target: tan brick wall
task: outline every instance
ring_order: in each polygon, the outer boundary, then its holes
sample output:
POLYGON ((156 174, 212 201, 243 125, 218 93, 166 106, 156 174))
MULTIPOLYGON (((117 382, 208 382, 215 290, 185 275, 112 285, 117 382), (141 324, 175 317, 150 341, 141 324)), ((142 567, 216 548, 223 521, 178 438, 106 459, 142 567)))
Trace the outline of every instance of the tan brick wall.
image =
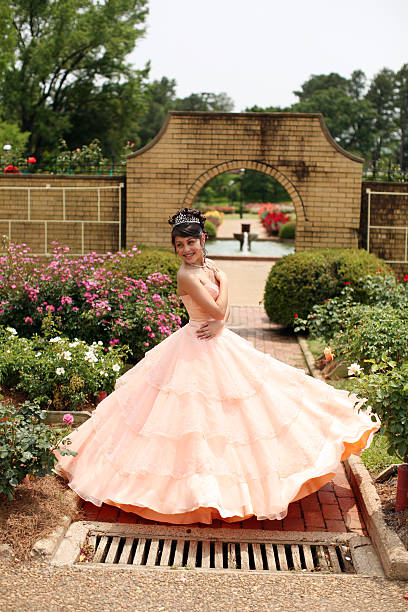
POLYGON ((192 206, 200 190, 211 178, 228 170, 243 168, 261 171, 276 178, 290 195, 296 208, 297 218, 296 246, 298 250, 326 246, 356 247, 358 243, 362 172, 362 161, 341 149, 332 139, 324 125, 321 115, 288 113, 213 113, 171 112, 162 130, 151 143, 128 158, 127 171, 127 245, 140 244, 155 246, 169 246, 169 226, 166 219, 181 206, 192 206))
POLYGON ((120 184, 124 185, 124 177, 35 175, 31 176, 17 175, 0 175, 0 234, 9 236, 14 243, 26 243, 36 254, 52 253, 52 242, 56 241, 63 246, 69 246, 72 253, 79 254, 83 252, 95 251, 100 253, 119 250, 119 218, 120 184))
MULTIPOLYGON (((369 247, 369 251, 390 262, 397 262, 406 261, 408 253, 408 235, 405 229, 387 229, 379 227, 370 229, 369 246, 367 241, 368 199, 368 190, 371 190, 370 205, 370 226, 385 226, 389 228, 404 228, 408 226, 408 183, 399 183, 365 181, 362 185, 360 236, 359 245, 363 248, 369 247), (398 195, 389 195, 390 192, 398 195)), ((395 271, 401 277, 408 273, 408 263, 389 263, 395 271)))

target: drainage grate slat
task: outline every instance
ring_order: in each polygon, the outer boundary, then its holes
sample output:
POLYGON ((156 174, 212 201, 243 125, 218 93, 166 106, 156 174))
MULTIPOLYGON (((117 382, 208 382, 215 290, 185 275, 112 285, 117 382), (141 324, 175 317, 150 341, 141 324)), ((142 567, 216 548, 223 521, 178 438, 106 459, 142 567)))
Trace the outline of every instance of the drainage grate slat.
POLYGON ((265 547, 266 555, 268 570, 271 571, 277 571, 275 556, 273 545, 273 544, 269 543, 265 543, 265 547))
POLYGON ((173 563, 174 566, 182 566, 183 556, 185 541, 186 540, 178 540, 176 546, 173 563))
POLYGON ((124 546, 123 547, 121 554, 118 561, 119 564, 129 564, 130 562, 131 553, 134 540, 134 538, 128 537, 126 537, 124 546))
POLYGON ((320 569, 325 572, 329 572, 330 568, 327 561, 326 552, 323 546, 317 546, 317 553, 319 565, 320 569))
POLYGON ((338 574, 342 573, 337 554, 336 549, 334 546, 328 546, 328 552, 332 569, 334 573, 338 574))
POLYGON ((298 571, 302 570, 302 567, 300 555, 300 550, 298 545, 293 545, 291 548, 292 555, 293 565, 295 571, 298 571))
POLYGON ((133 565, 141 565, 142 561, 145 551, 145 547, 147 540, 146 538, 139 538, 138 541, 133 561, 133 565))
POLYGON ((246 570, 250 570, 249 557, 248 544, 246 543, 240 543, 240 553, 241 569, 246 570))
POLYGON ((312 554, 310 545, 304 544, 302 546, 305 559, 305 563, 307 571, 312 571, 315 569, 314 562, 312 554))
POLYGON ((118 549, 120 541, 120 537, 116 536, 112 538, 112 540, 105 561, 106 564, 110 564, 115 563, 115 559, 117 558, 118 553, 118 549))
POLYGON ((264 569, 262 556, 261 548, 259 543, 253 543, 252 546, 254 558, 255 569, 258 570, 262 570, 264 569))
POLYGON ((210 568, 210 542, 208 541, 203 541, 201 551, 202 549, 201 560, 201 567, 204 568, 210 568))
POLYGON ((159 540, 152 540, 148 556, 146 560, 146 566, 153 566, 156 564, 157 556, 158 556, 159 540))
MULTIPOLYGON (((164 540, 163 548, 160 561, 160 565, 164 567, 165 566, 169 566, 170 557, 171 551, 171 547, 172 541, 169 539, 165 539, 167 540, 164 540)), ((194 568, 195 566, 195 561, 194 563, 194 568)))
POLYGON ((197 543, 198 544, 197 540, 191 540, 189 543, 188 557, 187 562, 187 566, 196 568, 197 543))
POLYGON ((214 544, 214 567, 217 568, 223 568, 223 549, 222 542, 216 541, 214 544))
POLYGON ((235 543, 228 543, 228 565, 227 563, 228 568, 233 569, 238 569, 236 555, 236 547, 235 543))
POLYGON ((131 565, 141 567, 185 567, 209 570, 229 570, 283 572, 289 571, 304 572, 317 572, 339 574, 356 574, 351 549, 344 541, 337 542, 321 540, 307 543, 257 540, 253 541, 203 539, 200 535, 196 537, 174 536, 162 534, 158 536, 146 535, 142 532, 138 535, 131 537, 124 533, 123 535, 88 532, 83 545, 92 558, 91 563, 110 565, 131 565))
POLYGON ((107 536, 102 536, 100 539, 99 543, 96 550, 93 561, 95 563, 100 563, 104 561, 106 556, 107 549, 109 545, 109 537, 107 536))
POLYGON ((278 544, 277 547, 278 556, 279 562, 279 566, 281 571, 288 571, 288 567, 285 548, 284 545, 278 544))

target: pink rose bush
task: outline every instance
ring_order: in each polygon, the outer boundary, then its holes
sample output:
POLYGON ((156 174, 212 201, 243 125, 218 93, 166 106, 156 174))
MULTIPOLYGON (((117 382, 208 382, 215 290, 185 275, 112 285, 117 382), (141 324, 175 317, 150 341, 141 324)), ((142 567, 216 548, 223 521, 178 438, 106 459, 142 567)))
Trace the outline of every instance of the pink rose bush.
POLYGON ((20 335, 30 337, 44 332, 44 326, 53 325, 60 333, 68 338, 78 338, 89 343, 101 341, 105 347, 114 346, 128 346, 131 360, 135 362, 142 358, 144 353, 180 327, 183 308, 170 279, 166 274, 158 273, 149 274, 144 280, 128 276, 121 268, 126 262, 139 255, 139 250, 135 247, 125 252, 100 254, 90 253, 78 258, 70 258, 68 247, 62 247, 55 243, 52 258, 46 263, 41 263, 39 259, 31 254, 28 245, 8 243, 5 254, 0 257, 0 325, 12 325, 20 335))

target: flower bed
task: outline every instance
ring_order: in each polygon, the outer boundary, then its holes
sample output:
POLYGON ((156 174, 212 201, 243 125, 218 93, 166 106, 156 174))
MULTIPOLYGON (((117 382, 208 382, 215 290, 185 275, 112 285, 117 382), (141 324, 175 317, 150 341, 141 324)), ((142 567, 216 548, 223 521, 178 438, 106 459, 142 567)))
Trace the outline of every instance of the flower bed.
MULTIPOLYGON (((345 365, 344 374, 348 378, 338 381, 339 386, 345 388, 363 398, 381 420, 382 453, 375 452, 375 445, 363 458, 374 477, 383 466, 398 462, 408 463, 408 275, 401 282, 389 273, 380 271, 374 276, 368 276, 361 288, 360 297, 364 299, 364 304, 357 300, 356 292, 350 285, 346 285, 341 295, 314 306, 306 320, 299 321, 295 330, 308 330, 316 342, 320 341, 325 348, 316 363, 321 366, 327 379, 340 370, 332 366, 341 361, 345 365)), ((391 501, 391 496, 396 493, 396 476, 391 475, 389 481, 377 485, 377 490, 382 500, 384 511, 397 531, 401 532, 401 513, 395 511, 395 498, 391 501)), ((406 498, 402 496, 397 502, 402 508, 406 498)), ((406 544, 408 533, 404 532, 404 540, 406 544)), ((404 516, 408 513, 406 508, 404 516)))
POLYGON ((104 346, 125 345, 129 347, 129 357, 134 363, 143 357, 144 353, 180 327, 183 309, 170 278, 164 273, 150 273, 146 279, 135 279, 121 271, 121 261, 126 266, 127 260, 137 257, 140 253, 136 247, 126 252, 110 253, 103 255, 92 253, 76 259, 69 258, 69 249, 55 245, 52 260, 42 265, 37 258, 31 255, 27 246, 10 244, 6 245, 6 254, 0 257, 0 325, 14 327, 20 335, 28 337, 45 332, 43 328, 52 324, 63 335, 73 340, 79 338, 89 344, 101 341, 104 346))
POLYGON ((61 336, 43 337, 36 335, 31 338, 19 337, 15 329, 8 327, 0 330, 0 351, 2 358, 0 373, 0 384, 6 388, 21 391, 27 399, 36 403, 44 409, 63 410, 78 410, 89 404, 94 404, 101 389, 109 393, 113 390, 116 379, 124 369, 125 350, 116 346, 104 347, 101 341, 88 345, 84 341, 76 339, 72 341, 61 336))

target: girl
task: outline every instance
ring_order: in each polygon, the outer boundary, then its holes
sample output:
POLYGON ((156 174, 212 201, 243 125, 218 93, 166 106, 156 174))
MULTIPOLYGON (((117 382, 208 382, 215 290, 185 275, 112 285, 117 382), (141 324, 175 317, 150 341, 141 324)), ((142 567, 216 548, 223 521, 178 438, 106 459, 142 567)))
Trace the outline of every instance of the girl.
POLYGON ((81 497, 98 505, 111 504, 149 519, 177 524, 211 523, 213 519, 240 521, 252 516, 262 519, 281 519, 286 516, 289 503, 316 491, 332 478, 340 461, 368 446, 381 423, 355 406, 357 399, 257 350, 248 342, 224 327, 229 314, 227 278, 205 255, 204 218, 199 211, 185 208, 171 218, 173 246, 182 261, 178 274, 178 291, 189 313, 189 323, 147 353, 143 359, 117 381, 116 390, 99 405, 89 420, 71 434, 72 448, 78 455, 61 457, 55 469, 81 497))

